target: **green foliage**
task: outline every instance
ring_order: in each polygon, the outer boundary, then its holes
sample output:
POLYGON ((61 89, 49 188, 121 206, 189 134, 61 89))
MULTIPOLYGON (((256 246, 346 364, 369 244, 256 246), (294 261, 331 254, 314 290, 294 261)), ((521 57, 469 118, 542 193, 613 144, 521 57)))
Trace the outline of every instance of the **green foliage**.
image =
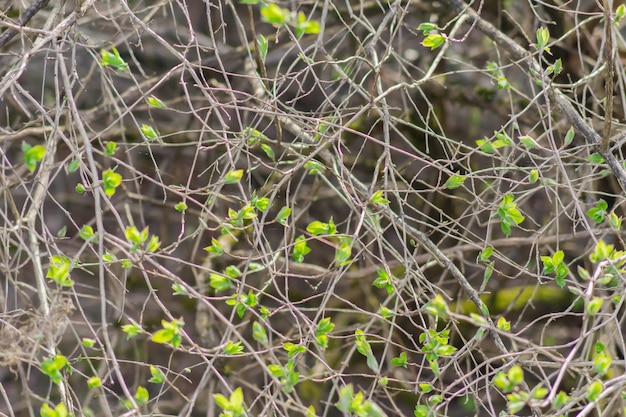
POLYGON ((385 199, 383 190, 378 190, 370 197, 370 201, 375 204, 385 205, 389 205, 389 200, 385 199))
POLYGON ((158 98, 154 96, 151 96, 146 99, 146 101, 150 107, 152 107, 160 109, 167 109, 167 107, 163 102, 163 101, 158 98))
POLYGON ((430 33, 422 42, 423 46, 432 50, 434 50, 438 48, 446 42, 446 38, 443 34, 435 33, 430 33))
POLYGON ((240 387, 234 390, 228 398, 221 394, 214 394, 213 397, 217 406, 224 411, 220 415, 220 417, 239 417, 244 415, 246 407, 244 401, 243 392, 240 387))
POLYGON ((276 216, 276 221, 280 224, 284 226, 287 226, 287 220, 291 214, 291 208, 285 206, 280 209, 280 210, 276 216))
POLYGON ((284 367, 278 364, 272 364, 268 365, 268 370, 270 374, 279 379, 282 389, 285 394, 292 392, 295 386, 300 380, 300 375, 295 369, 295 361, 291 358, 284 367))
POLYGON ((255 340, 263 346, 267 346, 268 344, 268 337, 265 329, 259 322, 255 321, 254 323, 253 321, 253 333, 252 335, 254 340, 255 340))
POLYGON ((481 151, 487 154, 495 154, 497 150, 503 148, 512 146, 514 144, 511 138, 504 132, 494 132, 496 138, 493 140, 486 138, 476 140, 476 143, 481 151))
POLYGON ((244 351, 244 347, 241 341, 235 342, 229 340, 224 347, 223 352, 227 355, 238 355, 243 353, 244 351))
POLYGON ((300 263, 304 262, 304 256, 311 252, 311 248, 307 246, 306 238, 302 235, 295 239, 292 255, 294 261, 300 263))
POLYGON ((222 255, 224 252, 223 246, 219 240, 213 238, 211 246, 208 246, 204 248, 204 250, 216 256, 222 255))
POLYGON ((458 170, 455 175, 450 176, 444 185, 447 189, 455 189, 461 186, 464 182, 466 178, 466 176, 461 175, 460 176, 458 170))
POLYGON ((247 295, 243 294, 237 294, 225 301, 227 305, 235 306, 235 310, 238 317, 242 319, 244 315, 247 308, 251 308, 255 307, 258 303, 258 298, 256 294, 251 290, 250 290, 247 295))
POLYGON ((50 407, 47 403, 44 403, 40 410, 40 417, 68 417, 68 412, 66 407, 64 403, 60 403, 56 405, 54 409, 50 407))
POLYGON ((536 35, 537 43, 534 45, 538 50, 543 51, 549 54, 551 54, 550 49, 547 45, 549 41, 550 35, 549 31, 547 28, 541 27, 537 29, 536 35))
POLYGON ((62 370, 65 369, 70 370, 69 362, 65 356, 58 354, 45 360, 41 363, 41 372, 49 377, 55 384, 59 384, 62 379, 62 370))
POLYGON ((320 221, 315 221, 311 223, 307 226, 306 230, 314 236, 317 236, 323 234, 328 235, 332 235, 336 234, 336 227, 331 217, 328 223, 324 223, 320 221))
POLYGON ((130 251, 135 252, 145 244, 145 251, 149 253, 154 252, 159 248, 161 244, 158 237, 154 235, 150 236, 148 227, 144 228, 141 232, 134 226, 130 226, 125 229, 125 236, 128 242, 131 243, 131 247, 130 251))
POLYGON ((150 365, 150 369, 151 377, 148 382, 158 384, 163 383, 166 379, 165 374, 158 368, 152 365, 150 365))
POLYGON ((377 270, 377 277, 374 281, 372 285, 378 288, 384 288, 387 292, 389 296, 394 293, 394 289, 391 277, 386 270, 381 268, 377 270))
POLYGON ((511 194, 506 194, 503 198, 502 202, 498 208, 497 213, 500 218, 501 222, 501 229, 504 234, 508 237, 511 233, 511 228, 518 225, 523 222, 525 218, 521 213, 517 207, 517 203, 514 202, 514 196, 511 194))
POLYGON ((115 47, 112 47, 110 52, 104 49, 101 50, 101 59, 100 64, 103 66, 110 66, 119 72, 125 72, 129 71, 129 66, 121 57, 118 51, 115 47))
POLYGON ((115 194, 117 187, 121 186, 122 180, 122 176, 111 169, 106 169, 108 170, 103 171, 102 175, 103 187, 105 193, 109 198, 115 194))
POLYGON ((243 169, 238 169, 240 170, 236 170, 228 172, 224 177, 224 183, 227 184, 232 184, 237 183, 242 179, 244 171, 243 169))
POLYGON ((168 344, 175 348, 181 345, 182 339, 180 333, 184 325, 183 319, 168 321, 162 319, 161 324, 164 327, 160 330, 159 330, 152 335, 151 340, 156 343, 163 344, 168 344))
POLYGON ((88 388, 92 389, 101 387, 102 383, 101 379, 95 375, 87 380, 87 384, 88 388))
POLYGON ((496 62, 487 62, 487 68, 494 77, 496 78, 497 82, 498 89, 509 89, 510 85, 502 70, 496 62))
POLYGON ((444 299, 440 294, 438 294, 432 299, 423 307, 423 311, 428 314, 435 317, 446 318, 447 316, 448 308, 447 304, 444 299))
POLYGON ((26 143, 22 143, 22 150, 24 154, 24 161, 25 165, 30 172, 34 172, 37 167, 38 163, 42 160, 46 153, 46 149, 43 145, 38 145, 32 146, 26 143))
POLYGON ((379 366, 371 348, 369 341, 367 340, 363 331, 358 328, 355 332, 356 347, 359 353, 366 357, 368 367, 373 371, 377 372, 379 366))
POLYGON ((84 225, 79 232, 79 235, 83 240, 88 241, 94 238, 95 236, 94 232, 92 227, 88 225, 84 225))
POLYGON ((267 55, 268 49, 268 41, 266 37, 260 34, 257 38, 257 47, 262 61, 265 61, 267 55))
POLYGON ((597 203, 595 207, 590 208, 587 212, 587 215, 597 224, 601 224, 605 219, 607 214, 608 205, 606 201, 601 198, 597 203))
POLYGON ((214 273, 209 274, 209 283, 210 287, 218 291, 224 291, 229 289, 233 287, 232 280, 226 276, 214 273))
POLYGON ((561 250, 555 252, 552 257, 546 256, 541 256, 541 260, 543 264, 543 274, 551 274, 555 273, 556 277, 556 283, 561 287, 565 287, 565 279, 569 273, 569 269, 564 262, 564 252, 561 250))
POLYGON ((104 152, 104 154, 108 156, 112 156, 116 151, 117 147, 117 143, 116 142, 108 141, 110 142, 106 142, 104 152))
POLYGON ((361 417, 382 417, 386 415, 382 409, 376 404, 370 400, 365 400, 365 395, 361 392, 355 393, 352 384, 350 384, 343 387, 339 390, 339 399, 336 405, 339 410, 345 414, 352 414, 361 417))
POLYGON ((328 345, 328 335, 334 328, 336 324, 332 323, 330 318, 323 318, 318 324, 315 332, 316 342, 319 347, 323 350, 327 349, 328 345))
MULTIPOLYGON (((135 403, 139 406, 145 405, 149 400, 149 394, 146 388, 145 387, 139 386, 134 396, 133 397, 135 401, 135 403)), ((125 400, 124 403, 127 409, 132 409, 132 404, 130 400, 125 400)))
POLYGON ((408 363, 407 362, 407 356, 406 352, 401 352, 399 356, 394 358, 392 358, 391 363, 393 366, 406 368, 408 363))
POLYGON ((158 139, 159 135, 157 131, 151 126, 146 124, 143 124, 140 129, 142 134, 146 140, 151 141, 157 139, 158 139))
POLYGON ((68 277, 72 269, 72 266, 68 258, 62 255, 55 255, 50 258, 50 263, 48 271, 46 278, 49 278, 60 286, 65 287, 71 287, 75 282, 68 277))
POLYGON ((602 382, 603 381, 595 380, 592 383, 587 386, 586 393, 586 397, 588 401, 593 402, 597 400, 603 391, 604 390, 604 386, 602 382))
POLYGON ((127 339, 133 338, 134 337, 143 332, 143 329, 137 323, 131 322, 130 324, 122 325, 122 331, 127 334, 127 339))

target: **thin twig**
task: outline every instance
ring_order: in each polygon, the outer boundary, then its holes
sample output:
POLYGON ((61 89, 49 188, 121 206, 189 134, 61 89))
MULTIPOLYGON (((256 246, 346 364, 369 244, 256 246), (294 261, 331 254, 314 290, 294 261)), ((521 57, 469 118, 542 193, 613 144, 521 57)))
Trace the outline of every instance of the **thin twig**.
MULTIPOLYGON (((49 0, 35 0, 35 2, 24 11, 20 18, 19 26, 23 26, 27 24, 30 20, 33 17, 42 9, 48 4, 49 0)), ((0 35, 0 49, 13 38, 18 34, 18 30, 13 28, 9 28, 4 32, 0 35)))

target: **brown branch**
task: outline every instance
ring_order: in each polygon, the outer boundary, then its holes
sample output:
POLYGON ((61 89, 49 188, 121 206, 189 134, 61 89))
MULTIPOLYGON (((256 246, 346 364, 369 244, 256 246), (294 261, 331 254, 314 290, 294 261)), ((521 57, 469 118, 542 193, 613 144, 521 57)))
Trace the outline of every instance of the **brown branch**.
POLYGON ((558 88, 554 87, 548 77, 541 75, 545 73, 539 62, 532 58, 531 53, 522 47, 490 23, 485 20, 462 0, 446 0, 451 5, 459 15, 467 14, 469 25, 473 25, 507 52, 512 58, 525 64, 532 75, 537 77, 542 83, 549 99, 556 103, 557 107, 561 110, 578 133, 582 135, 588 143, 594 144, 613 172, 622 190, 626 194, 626 172, 615 156, 608 148, 602 149, 602 138, 578 113, 570 101, 558 88))
MULTIPOLYGON (((19 25, 22 26, 26 25, 30 20, 36 14, 48 4, 49 0, 35 0, 32 5, 27 8, 21 16, 20 19, 19 25)), ((9 28, 4 32, 0 35, 0 48, 10 41, 10 40, 18 34, 18 30, 13 28, 9 28)))

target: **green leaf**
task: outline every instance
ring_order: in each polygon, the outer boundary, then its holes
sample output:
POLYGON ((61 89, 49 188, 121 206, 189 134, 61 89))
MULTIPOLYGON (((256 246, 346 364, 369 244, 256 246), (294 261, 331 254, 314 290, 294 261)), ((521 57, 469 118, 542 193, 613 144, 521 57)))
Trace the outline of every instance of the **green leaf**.
POLYGON ((518 365, 513 365, 509 370, 507 376, 509 380, 513 385, 517 386, 521 385, 524 381, 524 374, 522 368, 518 365))
POLYGON ((593 164, 603 164, 605 161, 604 157, 603 157, 598 153, 592 153, 588 158, 589 162, 590 162, 593 164))
POLYGON ((289 19, 289 12, 287 9, 283 9, 279 6, 273 3, 268 3, 267 5, 260 7, 261 14, 263 21, 272 24, 276 26, 281 27, 287 24, 289 19))
POLYGON ((617 24, 626 16, 626 7, 624 4, 620 4, 617 8, 615 12, 614 23, 617 24))
POLYGON ((146 101, 150 107, 152 107, 162 109, 167 109, 167 106, 158 98, 154 96, 149 96, 146 101))
POLYGON ((493 247, 489 246, 482 250, 479 255, 479 260, 482 262, 489 262, 490 259, 493 253, 493 247))
POLYGON ((607 355, 603 352, 599 352, 594 359, 594 369, 598 374, 603 375, 607 373, 612 363, 611 357, 607 355))
POLYGON ((122 180, 122 176, 111 169, 107 169, 102 173, 103 187, 105 193, 109 198, 115 194, 117 188, 121 184, 122 180))
POLYGON ((228 289, 232 288, 233 285, 231 279, 225 276, 214 273, 210 273, 209 278, 209 282, 210 286, 218 291, 224 291, 228 289))
POLYGON ((434 50, 438 48, 445 43, 446 39, 442 34, 428 34, 422 42, 423 46, 432 49, 430 50, 434 50))
POLYGON ((112 47, 112 53, 104 49, 101 50, 101 59, 100 64, 103 66, 109 66, 113 67, 116 71, 121 72, 125 72, 129 70, 129 66, 121 57, 118 51, 115 47, 112 47))
POLYGON ((539 176, 538 170, 534 169, 529 173, 529 182, 530 184, 534 184, 538 180, 539 176))
POLYGON ((179 212, 183 212, 188 209, 188 207, 186 203, 181 201, 175 205, 175 210, 179 212))
POLYGON ((84 225, 81 230, 80 229, 79 235, 83 240, 88 241, 94 238, 94 232, 92 227, 88 225, 84 225))
POLYGON ((159 135, 155 129, 151 126, 146 124, 143 124, 140 129, 144 137, 148 140, 152 140, 156 139, 160 136, 159 135))
POLYGON ((104 154, 108 156, 112 156, 115 152, 117 148, 117 146, 116 142, 108 141, 105 145, 104 154))
POLYGON ((227 184, 232 184, 237 183, 242 179, 244 171, 243 169, 238 169, 240 170, 231 171, 226 174, 224 178, 224 183, 227 184))
POLYGON ((505 319, 504 317, 500 317, 497 322, 497 328, 500 330, 505 331, 509 331, 511 327, 510 322, 505 319))
POLYGON ((257 39, 257 45, 259 53, 263 62, 265 62, 268 50, 268 41, 266 37, 262 35, 259 35, 257 39))
POLYGON ((587 388, 586 393, 586 397, 588 401, 592 402, 597 400, 604 389, 603 384, 602 382, 598 380, 594 380, 587 388))
POLYGON ((139 386, 137 389, 136 393, 134 396, 136 403, 141 406, 147 403, 149 399, 149 394, 146 388, 139 386))
POLYGON ((532 137, 528 136, 520 136, 519 139, 522 144, 526 147, 530 149, 534 149, 538 147, 537 143, 536 142, 532 137))
POLYGON ((622 221, 622 220, 620 216, 619 218, 615 212, 611 212, 609 218, 609 222, 611 227, 614 231, 619 232, 621 231, 622 221))
POLYGON ((165 374, 158 368, 152 365, 150 365, 150 369, 151 377, 148 382, 153 383, 158 383, 156 384, 163 383, 165 380, 165 374))
POLYGON ((253 323, 253 334, 252 332, 253 339, 260 343, 261 345, 266 346, 268 345, 268 339, 267 334, 264 328, 261 324, 256 321, 254 322, 253 323))
POLYGON ((122 331, 127 334, 127 339, 129 339, 136 336, 140 333, 143 332, 142 328, 137 324, 133 322, 131 324, 123 325, 122 327, 122 331))
POLYGON ((292 209, 286 206, 285 206, 283 207, 282 207, 278 214, 276 216, 276 221, 280 224, 284 226, 287 226, 287 220, 291 213, 292 209))
POLYGON ((541 27, 537 29, 536 38, 537 36, 537 41, 536 48, 542 50, 546 50, 547 48, 546 47, 549 41, 550 34, 548 29, 543 27, 541 27))
POLYGON ((591 208, 587 211, 587 215, 598 225, 604 221, 607 214, 608 205, 604 199, 600 199, 595 207, 591 208))
POLYGON ((244 348, 241 341, 236 342, 228 341, 225 347, 224 348, 224 354, 231 355, 238 355, 243 353, 244 352, 244 348))
MULTIPOLYGON (((81 165, 81 159, 79 158, 75 158, 68 164, 67 169, 68 173, 72 173, 76 172, 81 165)), ((108 143, 107 141, 107 147, 108 145, 109 141, 108 143)))
POLYGON ((572 142, 574 138, 575 134, 575 131, 573 127, 570 127, 570 128, 566 134, 564 141, 564 144, 565 146, 569 146, 572 142))
POLYGON ((594 297, 588 304, 586 308, 586 310, 589 315, 593 315, 597 314, 601 307, 603 303, 603 299, 599 297, 594 297))
POLYGON ((431 32, 439 29, 437 25, 433 23, 427 22, 426 23, 422 23, 418 26, 417 31, 422 31, 424 36, 426 36, 431 32))
POLYGON ((50 258, 50 262, 48 272, 46 277, 52 280, 60 286, 65 287, 70 287, 75 283, 68 277, 72 269, 72 266, 68 258, 62 255, 55 255, 50 258))
POLYGON ((262 144, 261 147, 262 149, 269 158, 273 160, 275 159, 275 154, 273 150, 270 146, 266 144, 262 144))
POLYGON ((37 164, 42 160, 45 155, 46 151, 45 147, 41 145, 31 146, 25 143, 22 146, 24 154, 24 161, 25 165, 30 172, 35 172, 33 171, 37 168, 37 164))
POLYGON ((356 344, 358 352, 365 356, 367 360, 368 367, 374 371, 378 371, 378 363, 373 353, 370 345, 365 336, 364 332, 358 328, 355 332, 356 344))
POLYGON ((189 294, 185 287, 179 283, 173 283, 171 287, 174 292, 173 294, 176 295, 188 296, 189 294))
POLYGON ((460 176, 458 171, 457 170, 457 174, 450 176, 444 185, 447 189, 455 189, 461 186, 464 182, 466 178, 466 176, 461 175, 460 176))
POLYGON ((557 410, 561 408, 563 406, 569 401, 569 397, 565 392, 561 391, 559 391, 554 400, 551 407, 553 410, 557 410))
POLYGON ((370 201, 375 204, 386 205, 390 204, 388 199, 384 198, 384 193, 382 190, 378 190, 371 196, 370 201))
POLYGON ((305 237, 301 235, 295 240, 293 250, 292 256, 295 262, 300 263, 304 262, 304 256, 305 256, 312 251, 308 246, 305 237))
POLYGON ((217 256, 222 255, 224 252, 223 246, 219 240, 213 238, 212 241, 212 245, 208 246, 203 249, 204 250, 217 256))
POLYGON ((339 247, 336 248, 335 256, 335 260, 338 266, 343 266, 347 264, 350 263, 350 259, 352 248, 352 238, 343 236, 340 238, 340 242, 339 247))
POLYGON ((401 352, 401 353, 398 357, 392 358, 391 363, 394 366, 407 368, 407 356, 406 352, 401 352))

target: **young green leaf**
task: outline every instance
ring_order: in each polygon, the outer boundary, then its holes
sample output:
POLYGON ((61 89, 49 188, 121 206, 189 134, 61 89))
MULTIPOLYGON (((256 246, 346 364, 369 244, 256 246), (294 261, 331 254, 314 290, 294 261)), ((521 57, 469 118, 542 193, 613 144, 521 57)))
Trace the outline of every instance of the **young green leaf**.
POLYGON ((463 175, 459 175, 459 174, 458 170, 455 175, 450 176, 444 185, 447 189, 455 189, 461 186, 464 182, 466 178, 467 177, 463 175))
POLYGON ((40 145, 31 146, 25 143, 21 146, 24 153, 24 162, 28 170, 32 173, 37 168, 37 164, 42 160, 46 153, 46 149, 44 146, 40 145))
POLYGON ((162 109, 167 109, 167 106, 158 98, 154 96, 149 96, 146 101, 150 107, 152 107, 162 109))
POLYGON ((423 46, 432 49, 430 50, 434 50, 438 48, 445 43, 446 39, 442 34, 432 34, 432 33, 425 37, 425 38, 422 42, 423 46))
POLYGON ((242 179, 244 171, 243 169, 238 169, 240 170, 231 171, 226 174, 224 178, 225 185, 226 184, 230 184, 237 183, 242 179))
POLYGON ((264 62, 266 58, 268 50, 268 41, 266 37, 262 35, 259 35, 257 39, 257 45, 259 53, 261 57, 261 60, 264 62))

